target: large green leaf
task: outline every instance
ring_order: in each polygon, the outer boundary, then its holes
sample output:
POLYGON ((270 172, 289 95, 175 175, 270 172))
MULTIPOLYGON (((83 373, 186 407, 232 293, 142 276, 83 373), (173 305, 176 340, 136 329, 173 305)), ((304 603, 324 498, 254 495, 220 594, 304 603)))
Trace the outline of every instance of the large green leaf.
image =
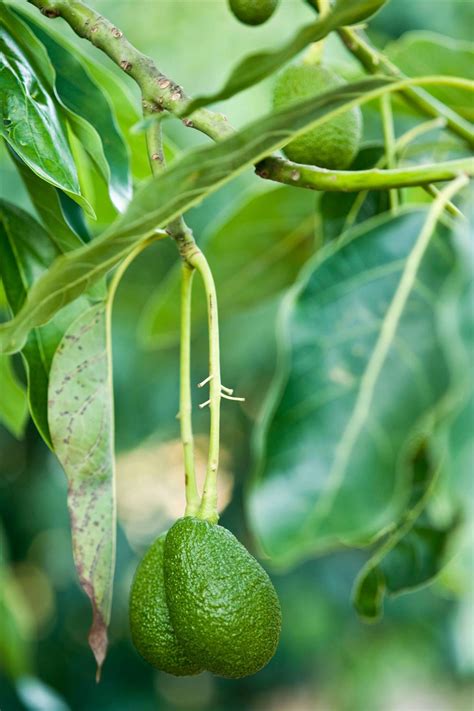
MULTIPOLYGON (((30 215, 13 205, 0 200, 0 269, 6 294, 11 310, 15 314, 20 311, 30 288, 61 253, 48 234, 30 215)), ((46 325, 31 331, 22 351, 28 376, 28 397, 30 410, 34 421, 39 431, 47 443, 51 446, 47 417, 47 393, 50 367, 53 355, 67 327, 87 305, 87 299, 83 297, 65 308, 46 325)))
POLYGON ((384 78, 372 78, 297 104, 259 120, 221 143, 191 151, 138 190, 125 214, 104 233, 90 244, 58 259, 46 275, 35 284, 21 313, 8 323, 0 326, 0 352, 13 352, 21 348, 30 329, 45 322, 67 303, 74 299, 127 255, 144 236, 155 233, 157 228, 166 224, 271 151, 284 145, 291 137, 300 133, 309 125, 313 125, 343 111, 348 106, 376 97, 396 84, 384 78))
MULTIPOLYGON (((204 238, 206 255, 218 286, 219 312, 223 318, 262 303, 290 285, 301 267, 314 250, 316 221, 315 210, 316 197, 310 193, 293 188, 278 187, 249 197, 204 238)), ((176 269, 152 297, 143 315, 140 330, 145 346, 163 346, 173 344, 179 340, 180 314, 180 270, 176 269)), ((192 316, 194 326, 204 326, 207 318, 206 300, 198 297, 198 284, 194 292, 192 316)))
POLYGON ((10 356, 0 355, 0 391, 1 395, 0 404, 0 422, 17 438, 21 437, 28 417, 28 406, 25 389, 19 381, 13 369, 10 356))
POLYGON ((441 483, 455 511, 460 508, 468 518, 474 506, 474 490, 472 486, 472 464, 474 460, 474 441, 472 435, 474 419, 474 377, 472 367, 474 356, 474 245, 472 240, 474 215, 469 208, 473 198, 472 191, 465 205, 465 212, 470 215, 471 219, 459 224, 455 237, 458 254, 458 269, 451 279, 445 292, 438 314, 440 332, 445 333, 446 353, 457 387, 452 396, 447 415, 441 423, 438 436, 433 444, 434 448, 442 462, 441 483))
MULTIPOLYGON (((47 50, 56 74, 55 81, 56 90, 62 102, 73 115, 81 117, 97 132, 99 155, 105 155, 105 177, 108 181, 112 201, 119 210, 124 210, 131 197, 132 190, 127 147, 118 127, 109 102, 102 89, 90 75, 77 55, 70 47, 63 46, 54 34, 28 16, 25 18, 30 28, 47 50)), ((97 156, 94 145, 97 145, 92 136, 85 135, 85 143, 93 159, 97 161, 97 156)), ((74 126, 79 137, 83 137, 83 123, 75 123, 74 126)), ((104 165, 100 160, 97 167, 104 173, 104 165)))
POLYGON ((227 99, 255 84, 273 73, 298 54, 311 43, 319 41, 331 32, 343 26, 361 22, 369 17, 379 10, 386 0, 337 0, 331 10, 323 17, 299 30, 293 38, 279 49, 272 51, 259 52, 243 59, 233 70, 223 87, 219 90, 210 94, 199 97, 191 101, 184 112, 190 114, 200 107, 219 101, 227 99))
POLYGON ((111 362, 105 305, 101 302, 83 313, 66 331, 52 361, 49 386, 49 424, 54 450, 64 469, 68 480, 68 504, 71 520, 74 559, 81 585, 91 601, 93 610, 93 621, 88 640, 96 659, 99 673, 107 651, 107 628, 110 617, 115 559, 115 530, 116 526, 114 464, 114 428, 111 362))
POLYGON ((435 412, 453 385, 437 323, 438 301, 457 259, 446 229, 439 228, 429 242, 430 226, 427 209, 417 208, 393 217, 376 218, 338 242, 329 245, 306 269, 297 288, 290 293, 281 312, 280 363, 271 394, 266 402, 256 440, 258 464, 250 495, 249 510, 254 529, 265 551, 281 564, 341 543, 365 544, 387 526, 397 521, 406 503, 410 481, 408 461, 414 432, 432 428, 435 412))
POLYGON ((27 165, 39 176, 64 191, 83 206, 88 207, 81 195, 74 163, 62 123, 55 102, 42 78, 31 64, 26 53, 10 34, 9 25, 10 14, 4 7, 0 21, 0 88, 1 92, 0 111, 1 116, 0 133, 27 165))
MULTIPOLYGON (((420 31, 407 33, 386 48, 386 54, 406 76, 420 76, 436 73, 445 75, 460 76, 470 79, 474 79, 474 48, 472 43, 464 42, 431 32, 420 31)), ((474 105, 471 93, 462 89, 444 86, 442 87, 433 87, 430 91, 434 96, 469 121, 474 121, 474 105)))

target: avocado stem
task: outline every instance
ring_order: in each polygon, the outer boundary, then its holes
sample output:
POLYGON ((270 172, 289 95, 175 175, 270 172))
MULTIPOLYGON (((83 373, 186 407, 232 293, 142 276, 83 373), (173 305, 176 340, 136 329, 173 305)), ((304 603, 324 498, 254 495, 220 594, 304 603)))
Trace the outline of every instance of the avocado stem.
POLYGON ((188 258, 189 263, 199 272, 202 279, 206 295, 208 320, 209 342, 209 392, 210 426, 208 461, 201 504, 196 514, 200 518, 216 523, 218 519, 217 506, 217 476, 219 460, 220 422, 220 407, 222 395, 218 316, 217 295, 214 281, 210 267, 203 253, 199 250, 195 250, 188 258))
POLYGON ((187 262, 183 261, 181 268, 181 329, 180 338, 180 401, 179 414, 184 460, 186 505, 185 516, 194 516, 199 508, 200 499, 196 479, 194 456, 194 441, 192 427, 192 404, 190 362, 191 364, 191 310, 192 286, 195 269, 187 262))

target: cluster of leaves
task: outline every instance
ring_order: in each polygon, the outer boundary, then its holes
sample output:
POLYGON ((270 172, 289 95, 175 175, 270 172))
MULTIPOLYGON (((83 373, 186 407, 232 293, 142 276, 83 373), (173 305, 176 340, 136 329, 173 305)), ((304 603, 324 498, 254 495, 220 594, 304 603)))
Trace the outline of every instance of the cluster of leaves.
MULTIPOLYGON (((365 618, 379 617, 383 595, 418 586, 431 579, 443 565, 450 536, 457 529, 462 498, 459 485, 465 445, 469 384, 465 367, 473 327, 469 323, 469 244, 464 231, 447 218, 434 221, 428 204, 387 212, 387 194, 368 193, 355 213, 357 197, 323 197, 315 214, 315 194, 292 188, 277 188, 252 195, 206 237, 207 253, 216 267, 222 315, 245 312, 283 295, 278 322, 278 366, 255 433, 256 470, 248 489, 249 522, 261 547, 277 566, 338 546, 372 546, 376 549, 355 584, 355 607, 365 618), (442 481, 450 504, 450 520, 439 521, 430 509, 431 495, 442 481), (314 238, 316 219, 329 244, 314 238), (349 214, 356 227, 345 230, 349 214)), ((144 135, 130 131, 141 117, 125 86, 35 16, 2 5, 0 21, 2 135, 31 200, 35 216, 3 200, 0 204, 1 279, 12 318, 0 326, 0 382, 6 395, 0 404, 0 419, 19 437, 29 411, 46 444, 56 453, 68 477, 75 564, 95 614, 89 640, 100 665, 105 657, 114 565, 115 516, 110 317, 113 290, 107 290, 106 275, 146 240, 164 235, 158 230, 295 136, 351 105, 365 104, 394 89, 394 79, 383 75, 366 79, 259 119, 220 143, 187 151, 158 176, 146 181, 144 135), (20 351, 25 365, 27 393, 16 377, 12 355, 20 351)), ((234 71, 222 90, 187 104, 187 112, 239 92, 272 73, 308 45, 340 27, 366 19, 384 3, 379 0, 337 0, 330 14, 303 28, 281 50, 249 56, 234 71)), ((178 336, 178 278, 174 271, 152 296, 140 323, 141 341, 148 347, 170 345, 178 336)), ((437 98, 466 119, 464 94, 446 91, 437 98)), ((379 146, 362 149, 355 167, 373 167, 381 155, 379 146)), ((416 74, 401 45, 391 53, 407 72, 416 74)), ((411 38, 410 54, 425 51, 430 38, 411 38)), ((193 317, 198 328, 204 323, 204 307, 197 302, 193 317)), ((463 154, 464 144, 454 141, 443 151, 463 154)))

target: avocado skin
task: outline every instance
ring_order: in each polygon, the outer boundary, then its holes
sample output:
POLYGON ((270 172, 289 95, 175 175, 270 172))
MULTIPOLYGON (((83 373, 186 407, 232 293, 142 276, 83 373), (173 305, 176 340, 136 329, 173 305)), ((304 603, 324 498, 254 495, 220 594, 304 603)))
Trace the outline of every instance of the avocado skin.
POLYGON ((262 24, 268 20, 276 8, 279 0, 229 0, 229 5, 232 12, 237 19, 241 22, 248 25, 254 26, 262 24))
MULTIPOLYGON (((344 113, 301 134, 282 149, 285 155, 292 161, 303 164, 309 164, 332 170, 342 170, 348 168, 357 154, 362 134, 362 115, 359 107, 353 107, 344 113)), ((292 104, 324 93, 345 85, 344 80, 331 70, 323 66, 300 63, 288 66, 277 78, 274 89, 274 108, 278 110, 288 107, 292 104)))
POLYGON ((179 676, 199 674, 203 668, 197 663, 191 662, 183 650, 176 637, 171 622, 166 601, 163 566, 165 534, 154 541, 137 567, 130 594, 129 616, 132 640, 137 650, 146 661, 157 669, 179 676))
POLYGON ((267 574, 256 560, 236 538, 225 528, 200 519, 188 517, 177 520, 166 536, 164 562, 166 596, 173 629, 190 659, 217 675, 230 678, 237 678, 256 673, 271 659, 277 647, 281 626, 281 610, 276 592, 267 574))

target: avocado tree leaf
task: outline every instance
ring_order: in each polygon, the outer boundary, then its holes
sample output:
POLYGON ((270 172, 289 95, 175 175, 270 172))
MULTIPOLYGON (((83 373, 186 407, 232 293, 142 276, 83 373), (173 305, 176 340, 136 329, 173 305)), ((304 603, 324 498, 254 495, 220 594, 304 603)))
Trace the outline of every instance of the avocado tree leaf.
POLYGON ((22 159, 38 176, 62 190, 90 212, 90 208, 82 196, 74 163, 58 108, 43 78, 31 64, 27 54, 10 32, 10 19, 12 15, 4 6, 0 20, 0 110, 1 116, 0 133, 22 159))
MULTIPOLYGON (((421 76, 434 73, 456 76, 462 76, 468 79, 474 80, 474 50, 472 43, 453 39, 440 34, 426 31, 413 31, 405 34, 399 39, 389 45, 385 49, 385 53, 406 76, 421 76)), ((474 107, 471 93, 458 87, 441 86, 430 88, 430 93, 468 121, 474 121, 474 107)))
POLYGON ((2 633, 0 637, 0 670, 11 679, 17 679, 32 673, 34 666, 34 621, 32 612, 25 597, 8 564, 7 555, 7 543, 4 531, 0 523, 0 616, 2 633))
POLYGON ((414 458, 413 467, 413 481, 409 503, 400 521, 378 546, 360 572, 354 584, 352 596, 354 605, 359 615, 367 621, 377 621, 383 615, 383 603, 385 595, 394 595, 414 590, 429 583, 440 571, 446 563, 449 544, 457 531, 459 522, 456 516, 440 527, 433 523, 426 509, 440 467, 434 465, 427 448, 423 446, 414 458))
POLYGON ((83 242, 79 236, 66 221, 62 208, 60 199, 61 191, 40 178, 32 171, 27 166, 11 148, 10 154, 39 216, 50 235, 51 239, 55 242, 60 252, 66 252, 81 246, 83 242))
POLYGON ((63 46, 58 35, 51 32, 44 26, 28 15, 24 18, 28 27, 46 49, 55 71, 55 88, 62 103, 68 110, 68 116, 74 130, 109 185, 109 190, 112 202, 122 212, 131 198, 132 188, 127 146, 116 121, 108 98, 87 70, 77 53, 73 51, 71 46, 63 46))
POLYGON ((249 495, 248 508, 253 528, 264 550, 278 563, 288 563, 316 551, 342 544, 365 544, 398 519, 407 502, 410 478, 408 462, 415 434, 434 428, 434 416, 453 384, 437 322, 437 307, 444 287, 457 261, 448 230, 439 225, 430 240, 429 210, 417 207, 395 216, 381 216, 364 224, 341 240, 326 246, 302 273, 300 281, 282 306, 280 325, 280 363, 256 433, 256 470, 249 495))
MULTIPOLYGON (((203 237, 207 258, 212 267, 215 280, 218 285, 219 313, 223 318, 263 303, 292 284, 300 268, 314 251, 316 223, 315 207, 316 199, 314 194, 293 188, 278 187, 252 195, 203 237)), ((168 278, 152 296, 143 314, 140 326, 141 337, 146 347, 173 345, 179 340, 180 269, 174 269, 168 278)), ((193 327, 204 327, 207 317, 206 300, 197 296, 199 288, 196 283, 192 311, 193 327)))
POLYGON ((435 452, 442 462, 440 483, 454 510, 462 510, 467 520, 474 508, 474 490, 472 486, 472 463, 474 459, 474 441, 472 435, 472 429, 474 421, 474 380, 472 372, 472 366, 474 355, 474 311, 472 307, 474 300, 474 244, 472 239, 474 214, 470 208, 473 196, 472 191, 462 207, 470 218, 458 224, 455 234, 455 243, 458 253, 458 264, 456 272, 451 278, 438 310, 439 330, 445 334, 446 353, 452 373, 457 385, 451 397, 450 410, 440 424, 433 446, 435 452))
POLYGON ((243 59, 232 71, 224 86, 216 92, 198 97, 191 101, 185 109, 183 114, 189 115, 199 108, 213 103, 227 99, 259 82, 276 71, 284 64, 297 55, 311 43, 321 40, 331 32, 342 26, 354 24, 363 21, 375 13, 385 4, 386 0, 337 0, 328 13, 314 22, 300 29, 293 38, 278 50, 258 52, 243 59))
POLYGON ((28 417, 28 406, 25 388, 19 381, 14 371, 10 356, 0 355, 0 421, 17 439, 22 436, 28 417))
POLYGON ((89 644, 95 656, 99 674, 107 649, 107 628, 110 618, 115 557, 115 530, 116 524, 114 470, 114 420, 110 346, 107 324, 106 304, 99 303, 82 313, 67 329, 53 358, 50 371, 48 420, 54 450, 65 471, 68 481, 68 505, 71 521, 74 561, 81 585, 92 602, 93 620, 89 635, 89 644))
MULTIPOLYGON (((327 191, 321 195, 320 210, 323 221, 324 240, 327 242, 340 236, 343 231, 352 207, 362 193, 338 193, 327 191)), ((357 214, 355 225, 387 210, 389 206, 387 191, 369 191, 357 214)), ((383 144, 373 144, 362 147, 351 166, 351 170, 363 170, 373 168, 384 154, 383 144)))
POLYGON ((407 531, 403 526, 396 530, 363 569, 356 581, 353 596, 354 605, 360 617, 368 621, 377 622, 383 615, 383 602, 386 595, 393 596, 416 590, 430 583, 438 575, 449 560, 449 550, 460 525, 456 518, 444 525, 433 524, 428 517, 422 515, 407 531))
POLYGON ((201 200, 273 150, 279 148, 310 125, 323 121, 344 108, 376 97, 385 91, 394 81, 384 78, 371 78, 327 93, 296 104, 258 120, 226 140, 214 145, 199 148, 188 153, 138 190, 126 211, 110 228, 88 245, 59 258, 44 277, 38 281, 29 293, 27 301, 19 314, 9 322, 0 326, 0 352, 14 352, 21 348, 30 329, 47 321, 63 306, 74 299, 123 259, 141 239, 152 234, 201 200))
MULTIPOLYGON (((8 302, 14 315, 20 311, 30 288, 60 254, 59 250, 43 227, 27 213, 19 208, 4 201, 0 201, 0 270, 8 302)), ((55 315, 49 323, 30 332, 22 350, 22 355, 26 366, 28 386, 28 399, 30 411, 38 430, 47 444, 51 446, 47 417, 47 392, 50 368, 53 356, 66 328, 88 304, 86 297, 82 297, 55 315)))

